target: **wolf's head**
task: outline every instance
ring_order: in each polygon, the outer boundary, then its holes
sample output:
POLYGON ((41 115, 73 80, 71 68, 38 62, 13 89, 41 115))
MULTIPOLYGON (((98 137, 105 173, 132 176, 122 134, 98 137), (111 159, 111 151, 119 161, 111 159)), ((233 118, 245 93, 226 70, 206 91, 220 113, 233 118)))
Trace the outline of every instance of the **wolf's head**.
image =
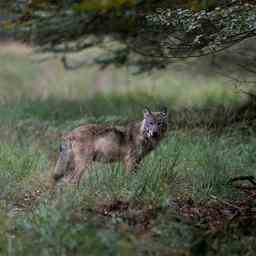
POLYGON ((167 130, 168 120, 168 116, 167 109, 165 106, 161 111, 157 112, 151 112, 150 109, 146 108, 144 111, 144 118, 142 124, 142 129, 143 135, 147 138, 154 138, 156 139, 162 137, 167 130))

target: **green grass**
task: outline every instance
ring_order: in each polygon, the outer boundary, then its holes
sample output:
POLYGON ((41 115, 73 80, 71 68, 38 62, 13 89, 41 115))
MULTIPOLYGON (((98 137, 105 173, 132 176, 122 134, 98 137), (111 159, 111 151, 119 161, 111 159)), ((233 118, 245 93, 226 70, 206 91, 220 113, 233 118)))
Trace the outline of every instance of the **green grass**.
MULTIPOLYGON (((113 90, 114 86, 103 92, 92 92, 93 88, 88 85, 93 82, 91 70, 86 76, 81 70, 72 74, 66 73, 58 66, 51 64, 55 70, 52 74, 50 67, 31 64, 25 57, 9 54, 0 59, 5 71, 0 73, 1 83, 0 128, 0 255, 179 255, 255 255, 255 224, 253 219, 250 223, 224 221, 224 227, 214 229, 216 224, 211 216, 218 218, 219 214, 216 210, 222 211, 222 206, 229 203, 236 205, 238 200, 243 200, 245 195, 228 183, 231 178, 241 175, 256 175, 255 140, 254 120, 249 127, 247 118, 249 114, 241 115, 238 102, 240 98, 220 85, 224 81, 211 77, 203 82, 201 76, 188 84, 189 73, 183 79, 179 72, 165 75, 158 81, 159 89, 156 93, 153 85, 145 85, 155 77, 144 76, 135 79, 135 86, 113 90), (145 158, 137 172, 128 176, 124 174, 123 166, 117 163, 111 166, 98 164, 83 178, 79 188, 64 185, 60 183, 54 190, 51 186, 49 177, 56 162, 61 133, 69 131, 83 123, 107 123, 118 124, 141 118, 144 106, 156 109, 165 104, 170 110, 170 130, 167 137, 157 149, 145 158), (190 212, 199 209, 199 217, 194 213, 188 216, 183 212, 188 208, 190 212), (87 79, 85 87, 81 86, 85 75, 87 79), (11 90, 6 87, 9 83, 13 86, 11 90), (208 89, 202 86, 208 81, 208 89), (198 78, 201 82, 195 87, 198 78)), ((228 214, 235 209, 227 208, 228 214)))
MULTIPOLYGON (((68 255, 73 253, 77 255, 89 254, 94 255, 133 255, 141 250, 156 255, 160 255, 167 249, 171 252, 183 251, 192 252, 199 245, 195 244, 195 236, 198 242, 204 239, 203 234, 197 227, 187 223, 171 206, 175 200, 193 200, 197 202, 204 202, 214 197, 220 200, 235 200, 241 197, 240 193, 228 184, 229 179, 238 175, 255 175, 256 160, 253 156, 255 149, 255 140, 251 137, 245 136, 241 131, 231 132, 227 129, 223 134, 216 136, 215 133, 204 130, 184 131, 171 131, 168 137, 157 150, 147 157, 136 174, 125 176, 123 168, 119 163, 113 166, 97 165, 83 180, 79 188, 67 187, 60 184, 55 192, 50 189, 48 178, 55 162, 49 155, 56 154, 56 143, 49 141, 41 148, 37 141, 44 140, 43 134, 37 137, 28 133, 22 143, 18 140, 12 145, 2 144, 0 150, 1 188, 1 200, 4 204, 1 217, 8 221, 8 227, 0 222, 0 230, 6 230, 1 246, 5 248, 6 240, 12 239, 12 249, 19 255, 33 255, 38 251, 43 255, 68 255), (151 228, 144 230, 144 218, 150 213, 151 228), (117 210, 111 210, 111 205, 116 203, 117 210), (141 237, 140 232, 145 233, 146 239, 141 237), (117 202, 121 204, 120 209, 117 202)), ((230 248, 224 242, 218 250, 223 250, 222 255, 233 255, 241 250, 242 242, 235 240, 239 246, 235 246, 234 241, 229 239, 227 235, 223 234, 230 248)), ((207 253, 213 238, 206 237, 204 246, 207 253)), ((57 129, 52 122, 45 122, 48 126, 44 132, 57 129)), ((23 129, 32 127, 33 120, 23 124, 23 129)), ((253 238, 240 236, 246 241, 251 243, 253 238)), ((35 128, 38 121, 34 120, 35 128)))

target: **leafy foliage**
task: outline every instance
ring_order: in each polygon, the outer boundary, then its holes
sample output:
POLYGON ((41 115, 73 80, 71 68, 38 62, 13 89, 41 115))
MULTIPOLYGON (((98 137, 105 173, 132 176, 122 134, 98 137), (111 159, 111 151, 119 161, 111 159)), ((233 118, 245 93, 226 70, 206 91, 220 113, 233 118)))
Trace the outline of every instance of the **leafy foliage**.
MULTIPOLYGON (((106 59, 107 65, 111 63, 127 64, 133 57, 133 53, 148 58, 149 67, 159 67, 158 63, 162 63, 170 58, 181 58, 211 54, 225 49, 247 38, 256 36, 256 7, 254 1, 243 1, 239 0, 231 1, 196 0, 190 1, 137 1, 133 0, 83 1, 68 0, 62 1, 35 0, 31 2, 27 1, 17 6, 18 1, 14 1, 16 10, 13 14, 14 18, 2 22, 5 30, 15 34, 17 38, 28 41, 32 40, 34 44, 39 46, 44 50, 63 53, 80 51, 98 45, 105 45, 105 38, 121 42, 122 46, 118 53, 120 57, 106 59)), ((148 66, 145 61, 136 63, 148 66)))
POLYGON ((147 15, 147 20, 153 31, 161 38, 158 43, 160 51, 152 53, 156 56, 163 57, 176 57, 191 55, 202 55, 216 52, 226 46, 229 46, 251 36, 255 36, 256 26, 256 7, 249 4, 244 5, 237 5, 226 8, 222 7, 217 7, 213 10, 202 10, 195 13, 191 10, 187 9, 179 9, 175 10, 167 9, 159 9, 151 15, 147 15), (173 33, 173 37, 167 36, 163 38, 164 30, 168 30, 173 33))

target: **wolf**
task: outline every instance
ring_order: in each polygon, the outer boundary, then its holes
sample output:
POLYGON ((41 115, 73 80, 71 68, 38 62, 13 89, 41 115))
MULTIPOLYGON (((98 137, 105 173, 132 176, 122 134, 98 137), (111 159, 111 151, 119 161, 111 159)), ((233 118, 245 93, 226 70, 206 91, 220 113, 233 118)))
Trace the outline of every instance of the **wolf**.
POLYGON ((83 125, 63 136, 64 143, 60 146, 60 151, 53 175, 53 180, 55 184, 63 177, 66 182, 79 185, 79 183, 83 173, 90 168, 93 162, 98 162, 109 163, 117 161, 122 161, 124 165, 126 174, 135 171, 143 158, 149 153, 156 148, 160 141, 164 138, 167 133, 168 127, 168 116, 167 109, 165 106, 160 112, 151 112, 150 108, 145 108, 142 121, 129 122, 126 126, 109 125, 101 124, 89 124, 83 125))

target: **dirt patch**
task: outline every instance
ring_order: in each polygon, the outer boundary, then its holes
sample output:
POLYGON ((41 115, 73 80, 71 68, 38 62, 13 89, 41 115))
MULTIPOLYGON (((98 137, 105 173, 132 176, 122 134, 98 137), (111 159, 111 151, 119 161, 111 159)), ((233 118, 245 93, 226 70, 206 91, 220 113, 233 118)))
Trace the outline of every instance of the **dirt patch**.
POLYGON ((25 56, 32 53, 33 51, 33 49, 27 45, 26 44, 22 44, 14 41, 9 41, 9 40, 7 41, 1 41, 0 44, 0 54, 11 54, 19 56, 25 56))
POLYGON ((123 231, 130 228, 134 231, 135 235, 145 235, 146 232, 150 231, 151 227, 152 227, 153 221, 158 215, 161 211, 161 208, 157 207, 154 207, 150 205, 146 205, 133 203, 126 201, 117 200, 115 201, 110 201, 110 202, 97 205, 94 211, 99 215, 110 218, 118 218, 122 219, 122 224, 118 227, 123 231))
POLYGON ((244 186, 238 188, 247 195, 238 200, 223 200, 212 196, 208 202, 202 202, 198 203, 190 199, 185 202, 176 202, 177 207, 176 208, 177 212, 189 223, 197 225, 200 228, 206 229, 208 234, 210 233, 213 234, 219 232, 225 231, 230 228, 236 227, 242 229, 243 232, 250 233, 250 229, 255 229, 256 225, 256 189, 251 187, 244 186))

